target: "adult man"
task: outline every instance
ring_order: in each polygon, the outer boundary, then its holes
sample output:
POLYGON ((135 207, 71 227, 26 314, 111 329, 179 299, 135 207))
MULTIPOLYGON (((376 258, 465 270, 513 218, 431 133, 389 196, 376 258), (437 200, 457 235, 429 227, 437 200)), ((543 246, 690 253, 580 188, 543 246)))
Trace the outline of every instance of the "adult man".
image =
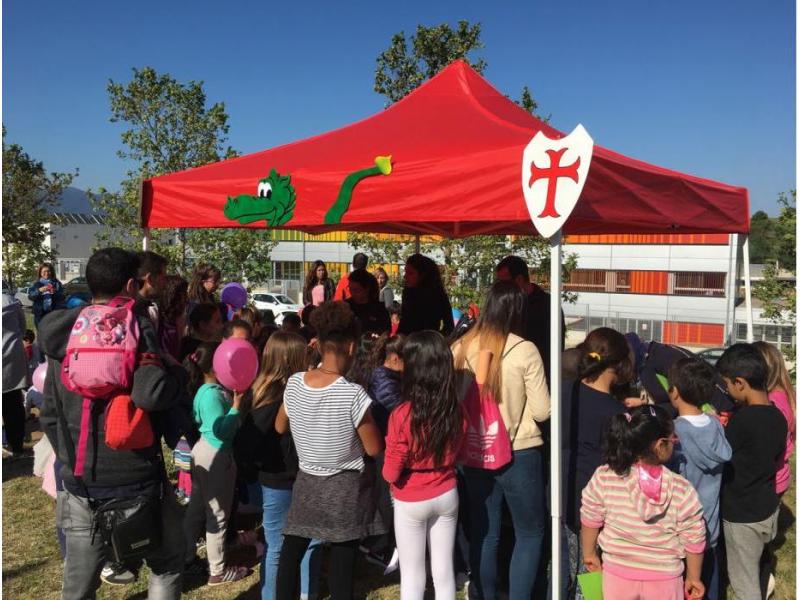
MULTIPOLYGON (((506 256, 497 266, 495 272, 497 280, 506 281, 514 281, 528 297, 524 336, 536 346, 543 360, 548 387, 550 383, 550 295, 536 284, 530 281, 528 265, 522 258, 515 256, 506 256)), ((565 334, 565 323, 562 309, 561 314, 561 345, 563 350, 565 334)))
MULTIPOLYGON (((165 474, 158 435, 151 447, 133 451, 115 450, 105 444, 106 412, 99 407, 92 411, 91 434, 85 448, 85 472, 81 478, 75 478, 72 446, 77 446, 82 422, 82 397, 64 387, 60 376, 67 343, 82 308, 76 308, 57 312, 41 322, 40 342, 49 362, 44 394, 45 398, 40 421, 60 461, 64 490, 57 494, 57 524, 66 534, 67 557, 65 562, 62 595, 63 600, 94 598, 100 583, 100 571, 107 557, 101 534, 93 535, 93 504, 113 499, 159 498, 162 545, 145 557, 151 570, 148 597, 177 600, 180 596, 184 547, 180 512, 165 474)), ((134 309, 140 332, 137 367, 134 372, 130 396, 136 406, 148 412, 168 410, 173 406, 179 394, 182 378, 174 370, 181 367, 166 367, 160 364, 152 323, 143 311, 134 309)), ((138 291, 138 259, 136 255, 118 248, 106 248, 95 253, 87 263, 86 276, 95 304, 105 304, 115 297, 135 298, 138 291)))
POLYGON ((2 303, 2 416, 11 455, 17 457, 23 454, 23 444, 25 432, 25 414, 22 391, 27 385, 28 369, 22 338, 26 328, 26 323, 21 304, 9 294, 3 292, 2 303))
MULTIPOLYGON (((349 275, 345 273, 339 281, 333 299, 343 301, 351 297, 349 289, 349 275)), ((353 271, 360 269, 366 269, 368 264, 368 258, 366 254, 360 252, 353 255, 352 263, 353 271)))

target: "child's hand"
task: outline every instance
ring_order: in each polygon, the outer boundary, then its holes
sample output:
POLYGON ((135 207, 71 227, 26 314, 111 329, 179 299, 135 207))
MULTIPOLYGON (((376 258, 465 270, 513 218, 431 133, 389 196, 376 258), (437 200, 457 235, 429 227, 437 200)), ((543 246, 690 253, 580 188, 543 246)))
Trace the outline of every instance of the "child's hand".
POLYGON ((694 580, 686 578, 684 585, 685 595, 688 600, 700 600, 704 597, 705 591, 704 586, 700 580, 694 580))
POLYGON ((237 409, 237 410, 240 408, 244 394, 245 393, 241 392, 234 391, 233 394, 233 407, 237 409))
POLYGON ((600 559, 596 552, 589 555, 584 555, 583 560, 585 566, 589 572, 597 572, 602 570, 602 564, 600 559))
POLYGON ((628 409, 635 408, 641 406, 645 404, 645 402, 642 398, 638 397, 628 397, 624 399, 624 404, 628 409))

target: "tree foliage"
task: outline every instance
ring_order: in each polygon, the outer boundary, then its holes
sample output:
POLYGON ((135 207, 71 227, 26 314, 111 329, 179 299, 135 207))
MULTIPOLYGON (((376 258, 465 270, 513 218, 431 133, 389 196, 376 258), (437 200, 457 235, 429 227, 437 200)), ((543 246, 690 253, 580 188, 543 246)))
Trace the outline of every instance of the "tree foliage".
POLYGON ((40 262, 54 260, 56 248, 45 248, 44 243, 50 233, 51 209, 55 208, 64 189, 69 186, 78 173, 48 173, 43 164, 28 155, 19 144, 6 144, 6 128, 2 127, 3 169, 2 219, 3 261, 3 277, 13 286, 28 282, 33 277, 40 262))
MULTIPOLYGON (((792 190, 788 193, 780 193, 778 200, 780 211, 779 217, 771 220, 770 242, 771 246, 766 258, 763 279, 753 286, 753 296, 762 302, 762 317, 778 324, 796 326, 796 289, 794 280, 784 276, 787 271, 796 276, 796 190, 792 190)), ((791 348, 789 352, 783 349, 789 360, 795 361, 796 348, 791 348)), ((751 240, 753 234, 751 225, 751 240)))
MULTIPOLYGON (((419 25, 409 40, 402 31, 392 37, 389 47, 378 55, 374 89, 387 98, 387 105, 399 100, 456 59, 463 59, 479 73, 483 73, 487 65, 486 61, 473 55, 484 46, 480 38, 481 25, 462 20, 454 29, 447 23, 429 27, 419 25)), ((443 239, 436 237, 421 237, 419 249, 443 265, 443 275, 454 305, 464 306, 469 302, 478 300, 493 280, 495 266, 499 259, 509 254, 516 254, 526 259, 530 267, 537 271, 536 280, 546 281, 549 274, 549 246, 547 240, 534 236, 475 236, 461 239, 443 239)), ((416 244, 413 236, 376 236, 368 234, 349 234, 350 244, 366 251, 374 263, 403 263, 407 257, 415 251, 416 244)), ((538 106, 529 88, 525 86, 518 104, 536 116, 538 106)), ((567 271, 575 266, 574 254, 563 261, 567 271)), ((564 293, 564 300, 575 301, 575 294, 564 293)))
POLYGON ((435 75, 454 60, 463 59, 479 73, 483 73, 486 63, 482 58, 474 59, 470 57, 471 53, 484 47, 480 39, 481 27, 480 22, 473 25, 462 19, 454 30, 446 23, 431 27, 418 25, 416 32, 410 39, 411 53, 408 49, 409 43, 403 30, 392 37, 389 47, 378 56, 374 87, 376 92, 387 97, 389 105, 401 99, 425 81, 435 75))
MULTIPOLYGON (((141 239, 139 214, 140 188, 142 179, 195 167, 236 156, 233 149, 226 145, 229 126, 224 103, 218 102, 208 107, 202 82, 192 81, 181 83, 168 74, 160 74, 150 67, 133 70, 132 79, 125 84, 110 80, 107 87, 111 112, 111 122, 123 124, 126 128, 120 135, 125 148, 118 152, 119 157, 135 164, 117 193, 100 188, 93 196, 94 207, 105 214, 110 227, 96 237, 99 245, 114 244, 139 248, 141 239)), ((270 275, 269 253, 274 245, 268 233, 262 230, 241 229, 151 230, 151 246, 153 250, 168 257, 177 270, 185 275, 193 261, 212 261, 223 269, 223 276, 229 279, 241 278, 241 266, 247 265, 250 282, 264 282, 270 275), (236 264, 235 276, 225 267, 236 264)))

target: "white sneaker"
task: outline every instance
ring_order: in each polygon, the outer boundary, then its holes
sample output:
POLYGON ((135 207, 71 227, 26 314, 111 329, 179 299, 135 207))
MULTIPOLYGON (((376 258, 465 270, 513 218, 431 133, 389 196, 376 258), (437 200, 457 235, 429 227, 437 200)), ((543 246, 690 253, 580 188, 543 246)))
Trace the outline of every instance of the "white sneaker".
POLYGON ((390 574, 397 570, 399 566, 399 556, 397 548, 395 547, 392 555, 390 560, 385 569, 383 574, 386 575, 390 574))
POLYGON ((776 582, 774 575, 770 574, 767 587, 766 598, 768 599, 773 596, 775 590, 776 582))

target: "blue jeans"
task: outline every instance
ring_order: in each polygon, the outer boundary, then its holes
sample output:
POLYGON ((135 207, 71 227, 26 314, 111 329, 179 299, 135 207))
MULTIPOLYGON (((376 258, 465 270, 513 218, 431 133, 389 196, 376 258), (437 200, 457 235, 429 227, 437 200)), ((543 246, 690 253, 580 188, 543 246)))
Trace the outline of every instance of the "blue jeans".
MULTIPOLYGON (((279 489, 261 486, 263 513, 263 524, 267 547, 261 563, 261 600, 276 600, 276 588, 277 574, 283 540, 282 532, 291 502, 292 494, 292 489, 279 489)), ((318 594, 318 588, 322 562, 321 542, 317 540, 312 540, 303 558, 301 565, 301 599, 315 598, 318 594)))
POLYGON ((504 498, 511 514, 515 537, 515 544, 510 564, 508 600, 530 600, 538 566, 545 529, 544 491, 545 483, 542 467, 542 453, 537 447, 513 452, 513 458, 510 464, 496 471, 470 468, 464 468, 470 515, 470 556, 471 574, 470 597, 494 600, 497 596, 497 558, 501 526, 502 504, 504 498))

